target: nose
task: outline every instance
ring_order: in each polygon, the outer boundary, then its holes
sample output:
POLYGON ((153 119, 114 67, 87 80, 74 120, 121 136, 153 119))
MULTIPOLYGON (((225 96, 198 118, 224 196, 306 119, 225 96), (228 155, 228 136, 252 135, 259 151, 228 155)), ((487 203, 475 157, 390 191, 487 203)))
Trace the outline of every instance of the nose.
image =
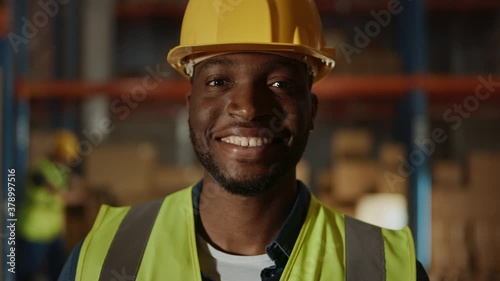
POLYGON ((254 121, 261 118, 272 115, 272 110, 275 105, 272 91, 270 91, 265 83, 260 84, 258 83, 239 83, 233 90, 226 108, 227 113, 240 121, 247 122, 254 121))

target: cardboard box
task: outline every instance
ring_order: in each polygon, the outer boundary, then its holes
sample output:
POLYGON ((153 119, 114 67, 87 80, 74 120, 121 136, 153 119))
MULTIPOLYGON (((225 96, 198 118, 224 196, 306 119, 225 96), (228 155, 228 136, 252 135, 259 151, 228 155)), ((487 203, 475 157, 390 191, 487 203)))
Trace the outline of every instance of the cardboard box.
POLYGON ((354 202, 360 198, 364 193, 374 191, 376 186, 377 178, 377 166, 373 161, 351 160, 347 160, 336 163, 332 168, 332 196, 334 201, 343 203, 354 202))
POLYGON ((500 190, 497 185, 500 183, 500 174, 499 170, 500 164, 500 153, 498 152, 476 151, 471 153, 468 160, 469 170, 469 181, 471 194, 472 206, 471 211, 475 219, 492 220, 499 222, 500 220, 500 208, 498 208, 498 200, 500 197, 500 190))
POLYGON ((432 215, 433 219, 444 220, 454 220, 465 221, 473 218, 473 214, 471 209, 472 203, 473 205, 471 194, 467 189, 455 190, 447 190, 443 188, 433 188, 432 193, 432 215))
POLYGON ((406 149, 404 145, 400 143, 394 142, 386 143, 381 145, 378 151, 378 160, 381 166, 385 168, 385 169, 389 169, 393 170, 397 168, 401 163, 401 159, 405 159, 407 157, 406 153, 406 149))
POLYGON ((177 191, 195 184, 202 179, 203 175, 203 168, 196 166, 181 167, 171 166, 159 166, 155 167, 151 185, 150 189, 150 193, 152 198, 157 199, 162 198, 168 195, 177 191))
POLYGON ((469 223, 465 220, 457 219, 449 221, 449 242, 451 253, 449 262, 450 264, 450 271, 456 273, 457 275, 462 272, 471 272, 471 263, 470 244, 468 240, 467 233, 470 230, 467 225, 469 223))
POLYGON ((491 196, 475 192, 471 190, 470 200, 471 204, 469 206, 468 211, 471 212, 474 219, 486 219, 497 220, 500 224, 500 215, 499 200, 498 196, 491 196))
POLYGON ((486 196, 500 198, 500 190, 498 187, 498 183, 500 183, 500 152, 480 151, 477 151, 470 153, 468 161, 469 169, 469 181, 472 192, 486 196))
POLYGON ((464 278, 463 280, 471 280, 473 268, 472 267, 472 253, 469 238, 471 228, 466 226, 468 222, 456 220, 442 220, 434 219, 432 229, 432 242, 431 275, 438 280, 448 280, 449 278, 456 279, 457 277, 464 278))
POLYGON ((432 166, 433 178, 433 183, 440 187, 453 188, 459 188, 463 185, 464 181, 464 175, 462 165, 458 162, 442 160, 434 162, 432 166))
POLYGON ((85 164, 85 175, 88 186, 92 189, 103 187, 109 188, 109 192, 116 200, 118 205, 132 205, 142 203, 152 199, 149 191, 156 161, 156 150, 151 144, 145 143, 140 144, 105 144, 100 146, 94 147, 92 152, 87 157, 85 164))
POLYGON ((500 227, 497 220, 477 220, 473 222, 473 228, 474 246, 476 250, 475 257, 476 255, 478 270, 482 275, 495 271, 500 272, 500 227))
POLYGON ((401 175, 397 169, 386 169, 383 167, 379 167, 378 173, 377 175, 376 192, 383 193, 394 193, 401 194, 406 196, 408 193, 409 182, 410 178, 405 175, 401 175))
POLYGON ((449 241, 449 227, 445 219, 433 219, 432 224, 432 255, 431 262, 432 260, 431 268, 434 275, 440 275, 449 270, 449 264, 451 252, 449 241))
POLYGON ((333 133, 332 138, 331 144, 332 150, 332 156, 335 161, 340 158, 368 158, 372 151, 374 138, 370 131, 365 129, 338 129, 333 133))

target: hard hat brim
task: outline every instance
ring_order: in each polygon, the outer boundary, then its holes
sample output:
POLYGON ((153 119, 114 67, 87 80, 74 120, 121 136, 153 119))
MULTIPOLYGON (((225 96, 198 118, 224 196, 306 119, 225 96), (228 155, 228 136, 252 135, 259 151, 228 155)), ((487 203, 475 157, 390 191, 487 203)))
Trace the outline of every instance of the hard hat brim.
POLYGON ((255 43, 218 43, 216 44, 211 44, 192 46, 178 46, 170 50, 167 57, 167 60, 172 66, 175 69, 185 77, 189 78, 185 71, 185 65, 190 58, 194 58, 201 55, 221 53, 236 52, 260 52, 264 51, 279 52, 287 52, 306 55, 317 59, 318 71, 314 77, 314 82, 318 81, 330 72, 334 67, 335 63, 334 59, 335 55, 335 49, 331 48, 325 48, 319 51, 303 45, 276 43, 271 44, 255 43))

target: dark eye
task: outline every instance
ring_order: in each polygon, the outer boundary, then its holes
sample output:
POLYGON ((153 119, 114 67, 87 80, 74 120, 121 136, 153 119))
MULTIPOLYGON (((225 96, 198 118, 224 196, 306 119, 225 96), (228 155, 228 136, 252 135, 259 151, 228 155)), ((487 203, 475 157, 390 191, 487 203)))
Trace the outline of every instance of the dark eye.
POLYGON ((227 85, 226 81, 222 79, 215 79, 210 81, 209 81, 207 85, 212 86, 216 86, 214 87, 221 86, 227 85))
POLYGON ((294 89, 296 85, 294 81, 288 80, 280 80, 278 81, 272 82, 268 85, 271 87, 284 90, 293 90, 293 87, 294 89))
POLYGON ((285 81, 278 81, 271 83, 270 87, 283 88, 287 88, 289 86, 287 82, 285 81))

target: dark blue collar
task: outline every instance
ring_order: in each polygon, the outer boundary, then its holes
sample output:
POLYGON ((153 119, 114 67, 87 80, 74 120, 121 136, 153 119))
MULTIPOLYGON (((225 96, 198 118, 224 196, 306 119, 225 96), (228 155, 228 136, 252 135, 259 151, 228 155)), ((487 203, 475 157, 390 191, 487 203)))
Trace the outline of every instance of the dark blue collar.
MULTIPOLYGON (((310 201, 310 192, 302 182, 297 181, 298 194, 292 209, 275 239, 266 247, 266 251, 269 257, 276 263, 276 267, 280 268, 284 268, 290 256, 307 214, 310 201)), ((197 222, 199 218, 199 202, 202 186, 202 180, 194 186, 192 193, 194 213, 196 217, 197 222)))

